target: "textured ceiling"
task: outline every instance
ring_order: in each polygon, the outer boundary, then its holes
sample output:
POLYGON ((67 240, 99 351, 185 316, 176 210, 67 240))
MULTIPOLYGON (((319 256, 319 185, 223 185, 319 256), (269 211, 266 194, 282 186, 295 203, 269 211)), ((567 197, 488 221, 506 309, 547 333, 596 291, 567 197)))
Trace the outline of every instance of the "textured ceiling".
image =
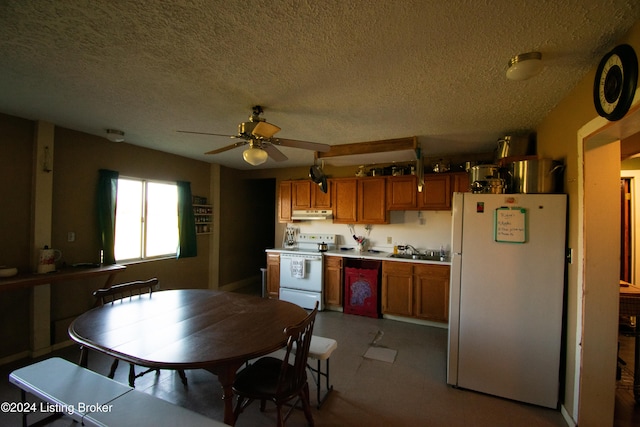
MULTIPOLYGON (((179 134, 176 129, 235 135, 238 122, 246 121, 254 104, 263 105, 266 119, 282 128, 278 137, 335 144, 417 136, 424 155, 491 151, 500 135, 535 129, 540 120, 560 101, 640 17, 640 3, 636 0, 503 0, 493 1, 361 0, 251 1, 238 0, 130 1, 97 0, 87 1, 1 0, 0 5, 0 112, 30 119, 49 121, 61 126, 103 136, 108 127, 125 131, 126 142, 241 169, 252 168, 241 160, 241 148, 210 157, 202 154, 233 142, 225 137, 179 134), (516 82, 505 79, 506 64, 513 55, 534 50, 542 52, 546 69, 531 80, 516 82)), ((291 160, 279 164, 270 160, 260 167, 312 165, 313 152, 287 148, 281 149, 291 160)))

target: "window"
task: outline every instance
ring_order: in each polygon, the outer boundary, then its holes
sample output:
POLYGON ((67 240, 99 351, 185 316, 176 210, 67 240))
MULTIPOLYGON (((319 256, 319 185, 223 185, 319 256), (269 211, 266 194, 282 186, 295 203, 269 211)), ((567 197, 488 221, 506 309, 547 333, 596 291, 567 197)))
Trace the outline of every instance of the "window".
POLYGON ((176 184, 162 183, 130 178, 119 178, 118 183, 116 216, 115 227, 115 257, 116 261, 143 259, 164 256, 175 256, 178 248, 178 193, 176 184))

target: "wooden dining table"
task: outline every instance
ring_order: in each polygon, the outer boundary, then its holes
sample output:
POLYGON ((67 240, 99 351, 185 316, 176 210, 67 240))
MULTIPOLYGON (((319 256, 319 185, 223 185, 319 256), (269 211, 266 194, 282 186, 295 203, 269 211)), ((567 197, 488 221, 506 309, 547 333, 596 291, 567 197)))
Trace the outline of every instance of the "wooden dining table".
MULTIPOLYGON (((124 361, 149 368, 172 369, 204 369, 216 375, 222 387, 224 407, 224 423, 234 425, 232 385, 237 371, 247 360, 267 354, 284 346, 286 342, 285 327, 299 323, 308 315, 302 307, 284 301, 228 292, 200 289, 184 290, 167 290, 126 299, 89 310, 74 320, 69 327, 69 336, 84 347, 104 353, 124 361)), ((86 359, 81 357, 81 364, 86 365, 86 359)))

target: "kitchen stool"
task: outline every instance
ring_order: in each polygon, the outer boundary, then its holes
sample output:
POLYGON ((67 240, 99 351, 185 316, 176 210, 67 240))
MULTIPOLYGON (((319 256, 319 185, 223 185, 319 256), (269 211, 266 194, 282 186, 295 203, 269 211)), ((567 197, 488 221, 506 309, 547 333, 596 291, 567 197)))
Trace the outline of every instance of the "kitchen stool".
POLYGON ((309 363, 307 367, 312 371, 312 375, 316 384, 317 394, 317 408, 319 409, 326 399, 329 393, 333 390, 333 386, 329 382, 329 360, 332 353, 337 347, 337 342, 336 340, 319 336, 313 335, 311 340, 308 359, 315 359, 317 362, 317 368, 313 368, 309 363), (321 387, 321 377, 325 377, 326 391, 322 398, 320 397, 321 387), (325 371, 323 372, 321 368, 321 361, 325 359, 325 371))

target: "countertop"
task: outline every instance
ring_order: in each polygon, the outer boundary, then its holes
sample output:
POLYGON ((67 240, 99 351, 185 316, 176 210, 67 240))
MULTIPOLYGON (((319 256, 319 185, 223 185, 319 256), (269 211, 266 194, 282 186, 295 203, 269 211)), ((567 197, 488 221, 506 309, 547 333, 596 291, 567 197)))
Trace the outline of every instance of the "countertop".
MULTIPOLYGON (((425 260, 420 260, 397 258, 392 258, 390 252, 378 251, 371 252, 369 251, 359 252, 355 249, 348 250, 336 250, 323 252, 324 256, 337 256, 345 258, 362 259, 384 261, 404 262, 428 264, 451 265, 450 259, 446 257, 445 261, 425 260)), ((291 249, 276 248, 274 249, 267 249, 266 252, 278 253, 285 252, 291 252, 291 249)), ((310 253, 305 251, 298 251, 301 253, 310 253)))

